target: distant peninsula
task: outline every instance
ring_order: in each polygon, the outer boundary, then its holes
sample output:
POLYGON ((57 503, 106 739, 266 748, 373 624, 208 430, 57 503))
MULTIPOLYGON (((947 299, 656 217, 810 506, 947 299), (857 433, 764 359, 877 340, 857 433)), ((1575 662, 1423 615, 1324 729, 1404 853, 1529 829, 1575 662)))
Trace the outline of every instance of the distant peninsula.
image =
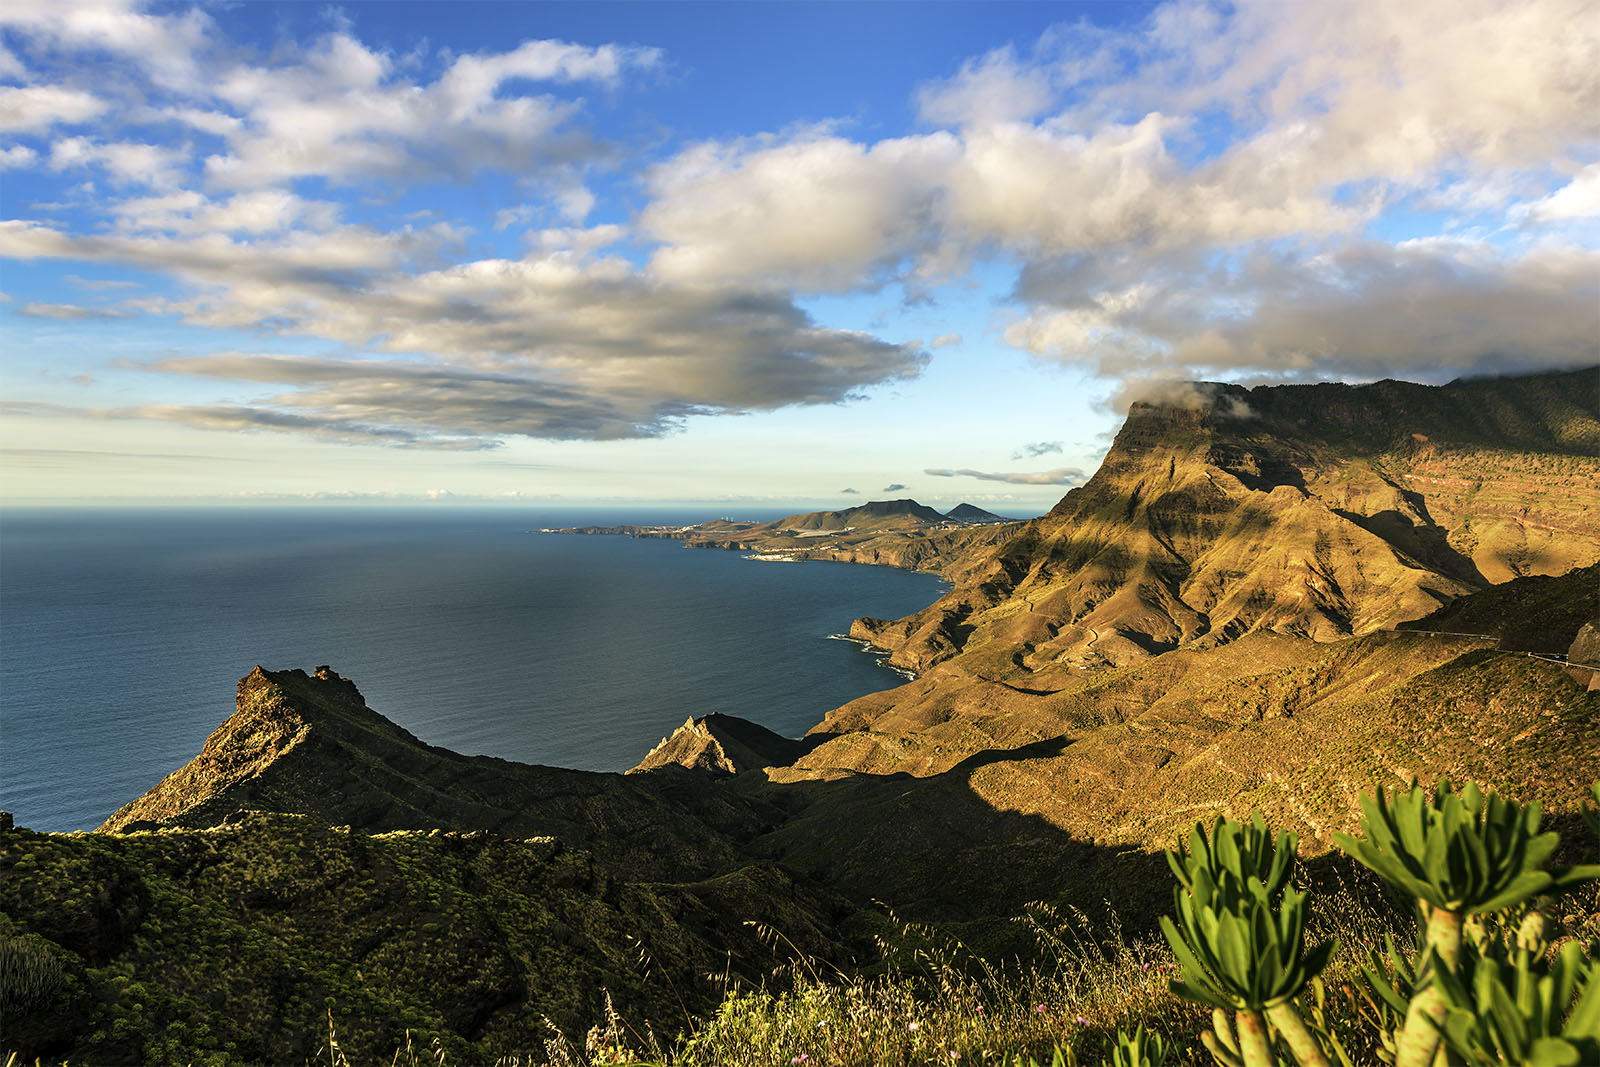
POLYGON ((765 561, 823 560, 883 565, 937 573, 950 579, 952 566, 977 550, 1000 543, 1024 524, 1020 520, 1008 519, 966 502, 944 513, 911 499, 866 502, 854 508, 795 514, 768 523, 721 518, 690 525, 597 525, 539 530, 543 533, 578 535, 617 535, 682 541, 687 547, 738 550, 765 561))

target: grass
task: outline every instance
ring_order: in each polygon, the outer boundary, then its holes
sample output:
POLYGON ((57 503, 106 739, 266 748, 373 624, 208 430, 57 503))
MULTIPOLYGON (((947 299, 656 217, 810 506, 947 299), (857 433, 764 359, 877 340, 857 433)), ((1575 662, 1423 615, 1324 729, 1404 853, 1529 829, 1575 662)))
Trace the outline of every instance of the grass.
MULTIPOLYGON (((1114 915, 1103 923, 1038 905, 1025 918, 1042 950, 1035 961, 999 966, 974 957, 960 945, 914 925, 900 925, 900 938, 882 945, 886 968, 871 978, 829 973, 805 958, 792 959, 762 988, 731 989, 717 1011, 673 1043, 634 1030, 613 1011, 579 1043, 552 1038, 541 1053, 503 1059, 507 1067, 588 1067, 647 1064, 662 1067, 767 1067, 784 1064, 812 1067, 928 1067, 939 1064, 1015 1066, 1050 1063, 1058 1052, 1065 1064, 1105 1063, 1119 1029, 1129 1032, 1141 1024, 1165 1037, 1172 1067, 1198 1067, 1214 1062, 1198 1041, 1210 1012, 1172 996, 1167 986, 1177 967, 1164 942, 1124 939, 1114 915)), ((1360 963, 1388 937, 1410 944, 1416 926, 1369 884, 1342 881, 1316 896, 1308 940, 1337 939, 1341 946, 1315 993, 1303 998, 1304 1013, 1334 1033, 1357 1063, 1379 1063, 1381 1043, 1360 978, 1360 963)), ((1548 913, 1566 940, 1592 941, 1600 931, 1600 887, 1591 886, 1548 904, 1548 913)), ((432 1060, 400 1059, 408 1067, 432 1060)))
MULTIPOLYGON (((1120 1029, 1130 1032, 1139 1024, 1164 1036, 1173 1066, 1194 1067, 1212 1062, 1198 1040, 1210 1011, 1177 999, 1167 988, 1177 968, 1165 941, 1125 937, 1114 914, 1097 923, 1082 913, 1035 905, 1024 918, 1040 949, 1031 961, 996 964, 976 956, 958 942, 916 924, 896 924, 897 937, 881 942, 882 967, 871 976, 849 976, 801 956, 790 956, 761 987, 730 988, 717 1011, 671 1042, 611 1012, 579 1042, 550 1036, 543 1050, 500 1061, 530 1067, 588 1067, 647 1064, 663 1067, 768 1067, 772 1065, 906 1067, 940 1064, 1014 1066, 1034 1061, 1048 1064, 1059 1050, 1065 1064, 1104 1062, 1120 1029)), ((1349 1048, 1375 1053, 1361 1038, 1360 1001, 1353 995, 1359 960, 1368 946, 1381 944, 1386 933, 1409 939, 1414 928, 1369 888, 1339 883, 1313 914, 1313 938, 1337 937, 1345 947, 1326 975, 1325 1017, 1349 1048)), ((411 1067, 434 1060, 401 1057, 399 1062, 411 1067)))

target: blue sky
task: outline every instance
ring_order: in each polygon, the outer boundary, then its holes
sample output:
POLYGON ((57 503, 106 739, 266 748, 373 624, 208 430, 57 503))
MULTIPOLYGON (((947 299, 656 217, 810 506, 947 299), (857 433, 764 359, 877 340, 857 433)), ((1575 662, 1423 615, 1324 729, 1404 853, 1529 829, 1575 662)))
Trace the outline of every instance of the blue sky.
POLYGON ((1600 27, 1582 0, 1420 0, 1414 3, 581 3, 141 4, 123 0, 16 0, 0 14, 0 499, 19 502, 501 501, 536 505, 627 502, 831 506, 892 495, 1036 514, 1093 471, 1129 401, 1193 379, 1252 382, 1399 377, 1422 381, 1600 362, 1600 27))

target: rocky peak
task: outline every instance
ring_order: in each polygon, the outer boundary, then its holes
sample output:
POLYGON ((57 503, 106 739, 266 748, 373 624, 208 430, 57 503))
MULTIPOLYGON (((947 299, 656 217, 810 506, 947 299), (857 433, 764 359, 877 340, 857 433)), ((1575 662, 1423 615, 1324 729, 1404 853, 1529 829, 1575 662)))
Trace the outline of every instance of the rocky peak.
POLYGON ((801 757, 814 743, 791 740, 753 722, 730 715, 714 713, 697 718, 691 717, 664 739, 629 773, 633 774, 669 766, 679 766, 716 775, 731 775, 765 766, 786 765, 801 757))

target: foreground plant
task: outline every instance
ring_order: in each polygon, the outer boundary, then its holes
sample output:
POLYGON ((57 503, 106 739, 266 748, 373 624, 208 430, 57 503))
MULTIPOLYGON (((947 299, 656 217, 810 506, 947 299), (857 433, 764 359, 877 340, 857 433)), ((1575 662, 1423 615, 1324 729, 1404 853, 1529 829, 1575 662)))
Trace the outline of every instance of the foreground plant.
POLYGON ((1409 1001, 1395 1052, 1395 1067, 1427 1067, 1437 1055, 1449 1006, 1443 974, 1456 975, 1460 968, 1464 926, 1470 917, 1495 913, 1527 902, 1532 897, 1600 874, 1600 866, 1553 873, 1543 867, 1559 844, 1559 834, 1538 832, 1542 809, 1536 801, 1525 808, 1469 784, 1458 794, 1445 779, 1431 798, 1418 785, 1389 799, 1382 790, 1362 798, 1364 839, 1336 833, 1334 840, 1345 852, 1417 901, 1422 932, 1409 1001))
POLYGON ((1553 954, 1545 938, 1545 918, 1538 912, 1530 912, 1513 934, 1506 926, 1464 947, 1458 973, 1440 972, 1438 978, 1448 1005, 1442 1036, 1454 1059, 1474 1067, 1505 1063, 1533 1065, 1570 1065, 1600 1063, 1600 963, 1594 959, 1598 945, 1586 946, 1571 940, 1553 954))
POLYGON ((1276 1063, 1267 1021, 1277 1029, 1302 1067, 1330 1067, 1328 1057, 1292 1003, 1326 965, 1337 943, 1330 940, 1306 950, 1304 894, 1288 885, 1296 860, 1296 836, 1285 832, 1274 840, 1258 812, 1248 825, 1219 818, 1209 838, 1197 824, 1187 844, 1166 855, 1179 884, 1174 893, 1176 919, 1162 917, 1162 928, 1184 974, 1171 986, 1180 997, 1213 1006, 1213 1030, 1201 1039, 1219 1062, 1232 1067, 1272 1067, 1276 1063))
MULTIPOLYGON (((1362 798, 1364 838, 1336 834, 1338 846, 1417 903, 1420 929, 1417 951, 1410 956, 1386 937, 1387 952, 1371 951, 1362 969, 1368 990, 1357 994, 1356 1009, 1372 1030, 1383 1059, 1399 1067, 1428 1067, 1445 1063, 1550 1065, 1600 1062, 1600 947, 1570 942, 1554 955, 1543 937, 1543 917, 1527 906, 1532 899, 1600 876, 1600 865, 1546 870, 1560 842, 1557 833, 1539 833, 1541 810, 1537 802, 1523 807, 1470 784, 1457 793, 1446 779, 1431 796, 1417 785, 1390 798, 1382 791, 1362 798)), ((1201 1039, 1223 1067, 1276 1067, 1285 1052, 1303 1067, 1329 1067, 1330 1055, 1346 1066, 1354 1062, 1327 1023, 1325 991, 1318 978, 1336 947, 1332 940, 1306 949, 1304 894, 1290 885, 1297 845, 1292 833, 1272 837, 1259 813, 1247 824, 1219 818, 1209 836, 1200 825, 1167 857, 1176 879, 1175 918, 1162 918, 1162 928, 1184 972, 1172 991, 1213 1008, 1213 1030, 1201 1039), (1305 1023, 1295 1001, 1310 986, 1314 1027, 1305 1023)), ((1600 782, 1590 792, 1600 800, 1600 782)))

